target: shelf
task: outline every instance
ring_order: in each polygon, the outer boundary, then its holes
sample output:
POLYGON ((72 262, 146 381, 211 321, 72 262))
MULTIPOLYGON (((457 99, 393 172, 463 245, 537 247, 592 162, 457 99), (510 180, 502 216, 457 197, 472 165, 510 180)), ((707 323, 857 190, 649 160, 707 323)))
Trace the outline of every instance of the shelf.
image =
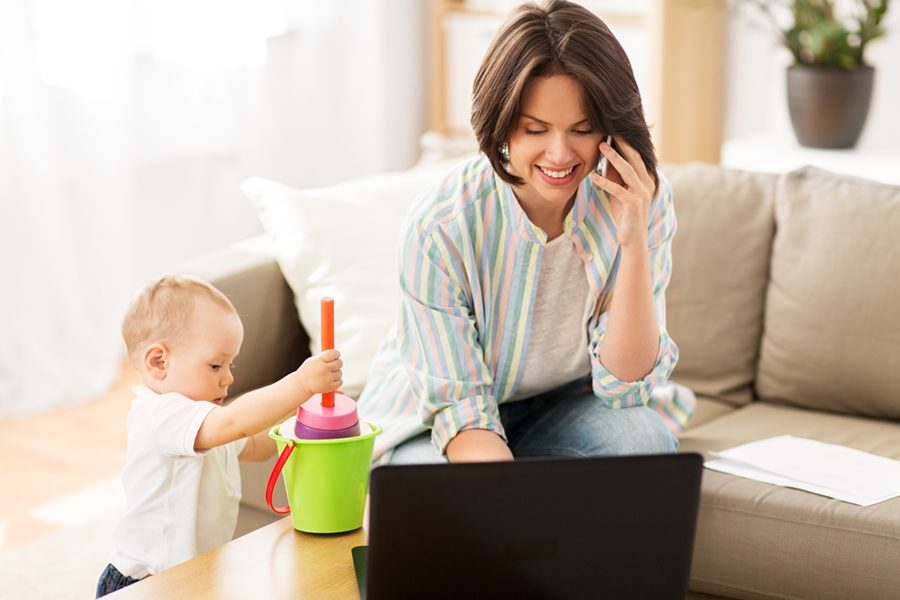
POLYGON ((890 184, 900 185, 900 148, 858 147, 853 149, 833 150, 807 148, 799 145, 790 133, 765 133, 727 141, 722 147, 721 164, 727 167, 763 172, 780 173, 788 172, 807 165, 814 166, 837 173, 862 177, 890 184))

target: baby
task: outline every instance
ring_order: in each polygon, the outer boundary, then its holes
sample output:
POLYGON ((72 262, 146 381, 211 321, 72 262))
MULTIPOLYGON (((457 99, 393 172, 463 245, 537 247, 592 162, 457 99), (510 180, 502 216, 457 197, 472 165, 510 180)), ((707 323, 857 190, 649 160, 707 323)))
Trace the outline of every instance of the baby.
POLYGON ((206 282, 190 277, 166 275, 141 291, 128 308, 122 328, 130 361, 140 373, 142 384, 133 388, 135 396, 127 419, 128 441, 127 459, 122 478, 126 496, 126 512, 115 529, 110 563, 98 581, 98 598, 231 540, 236 523, 241 490, 237 460, 262 461, 276 453, 276 443, 267 436, 268 428, 283 420, 314 394, 337 390, 342 384, 342 362, 338 351, 328 350, 306 360, 300 367, 277 382, 246 394, 224 406, 243 338, 243 327, 235 308, 224 294, 206 282))

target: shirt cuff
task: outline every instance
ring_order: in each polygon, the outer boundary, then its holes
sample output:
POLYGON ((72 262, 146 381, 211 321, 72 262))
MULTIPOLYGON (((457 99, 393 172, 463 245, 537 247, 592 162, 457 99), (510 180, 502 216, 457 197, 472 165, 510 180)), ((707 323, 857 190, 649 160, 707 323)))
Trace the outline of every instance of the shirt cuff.
POLYGON ((484 429, 498 434, 506 443, 507 439, 499 417, 499 413, 496 402, 492 396, 477 396, 455 402, 435 415, 432 427, 432 443, 442 456, 446 454, 446 446, 459 432, 468 429, 484 429))
POLYGON ((660 335, 660 341, 656 361, 650 373, 640 380, 629 382, 619 379, 604 366, 598 357, 594 366, 592 379, 594 394, 612 408, 625 408, 639 406, 647 406, 650 402, 652 389, 666 380, 674 368, 678 358, 678 349, 673 341, 664 330, 660 335))

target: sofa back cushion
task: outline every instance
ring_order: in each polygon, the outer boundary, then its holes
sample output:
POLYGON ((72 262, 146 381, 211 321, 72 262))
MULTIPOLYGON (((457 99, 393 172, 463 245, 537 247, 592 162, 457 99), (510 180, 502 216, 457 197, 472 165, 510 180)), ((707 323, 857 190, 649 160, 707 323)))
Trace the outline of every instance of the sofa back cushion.
POLYGON ((760 398, 794 406, 884 418, 900 419, 900 386, 896 383, 900 367, 900 188, 807 168, 781 178, 776 195, 775 211, 777 232, 773 244, 771 273, 756 390, 760 398))
POLYGON ((751 400, 762 326, 764 303, 774 226, 773 204, 777 176, 728 169, 702 164, 664 165, 663 170, 673 187, 678 229, 673 242, 673 274, 667 292, 667 326, 680 351, 680 358, 671 379, 690 387, 695 393, 735 405, 745 404, 751 400))

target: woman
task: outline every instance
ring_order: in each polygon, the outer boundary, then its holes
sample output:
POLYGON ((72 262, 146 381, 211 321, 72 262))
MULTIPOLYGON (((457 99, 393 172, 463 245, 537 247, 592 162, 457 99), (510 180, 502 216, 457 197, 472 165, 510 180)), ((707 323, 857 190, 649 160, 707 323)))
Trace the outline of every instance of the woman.
POLYGON ((665 290, 671 271, 671 242, 676 226, 670 188, 659 173, 637 86, 626 54, 604 23, 587 9, 561 0, 518 8, 495 36, 474 81, 472 122, 482 155, 459 168, 414 206, 402 231, 400 262, 402 305, 399 324, 379 350, 360 401, 361 412, 384 427, 375 456, 392 449, 391 463, 506 460, 518 456, 553 455, 579 456, 674 452, 678 444, 674 434, 689 418, 693 403, 677 397, 659 403, 650 393, 670 375, 679 353, 665 330, 665 290), (606 177, 593 172, 601 156, 610 162, 606 177))

